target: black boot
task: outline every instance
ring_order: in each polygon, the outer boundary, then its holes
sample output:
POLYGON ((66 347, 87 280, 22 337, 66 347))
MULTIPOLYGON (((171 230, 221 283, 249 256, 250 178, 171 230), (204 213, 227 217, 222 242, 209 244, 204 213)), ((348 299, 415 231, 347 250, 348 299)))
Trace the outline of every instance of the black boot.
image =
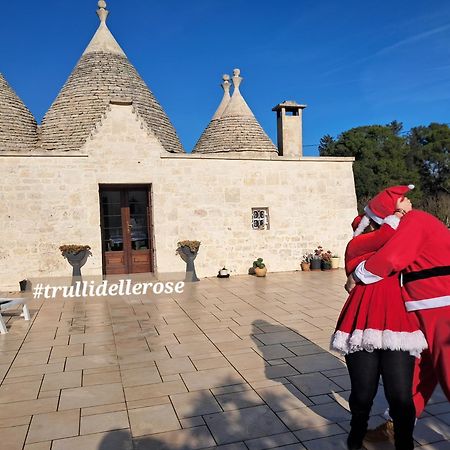
POLYGON ((347 440, 347 444, 348 450, 359 450, 363 448, 362 446, 364 435, 363 433, 362 437, 360 432, 357 432, 352 429, 349 434, 347 440))
POLYGON ((394 432, 395 450, 413 450, 414 448, 413 432, 414 428, 415 416, 408 418, 408 414, 404 414, 404 416, 399 421, 398 419, 394 421, 394 432))
POLYGON ((352 417, 351 424, 350 422, 351 428, 347 440, 347 445, 349 450, 358 450, 363 448, 363 440, 365 435, 367 431, 368 421, 368 414, 365 412, 357 414, 353 414, 352 417))

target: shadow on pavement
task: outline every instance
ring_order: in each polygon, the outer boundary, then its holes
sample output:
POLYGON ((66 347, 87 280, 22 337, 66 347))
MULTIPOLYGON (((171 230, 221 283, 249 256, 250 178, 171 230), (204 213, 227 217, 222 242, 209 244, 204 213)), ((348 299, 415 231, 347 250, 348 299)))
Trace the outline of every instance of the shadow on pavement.
MULTIPOLYGON (((132 437, 129 430, 111 431, 107 433, 100 444, 99 450, 190 450, 218 448, 222 450, 240 450, 282 447, 291 450, 303 448, 301 443, 310 450, 345 449, 346 425, 350 419, 350 413, 338 403, 345 405, 348 391, 335 382, 346 383, 346 366, 342 361, 290 328, 260 320, 252 323, 251 337, 256 346, 253 350, 262 357, 260 362, 247 369, 238 369, 246 381, 236 385, 236 379, 223 379, 215 389, 198 391, 188 409, 181 413, 177 410, 181 422, 168 427, 168 431, 132 437)), ((139 435, 139 426, 135 427, 131 418, 133 432, 139 435)), ((160 422, 161 417, 154 417, 155 422, 160 422)), ((232 354, 228 359, 233 364, 232 354)))

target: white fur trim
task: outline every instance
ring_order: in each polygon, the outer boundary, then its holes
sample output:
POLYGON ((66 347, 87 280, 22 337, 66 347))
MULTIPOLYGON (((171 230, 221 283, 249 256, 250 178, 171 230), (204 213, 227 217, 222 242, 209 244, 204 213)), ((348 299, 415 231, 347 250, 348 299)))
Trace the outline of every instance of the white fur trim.
POLYGON ((410 183, 407 187, 411 190, 413 190, 415 187, 415 185, 411 184, 410 183))
POLYGON ((365 215, 364 215, 361 220, 358 226, 355 230, 353 234, 354 238, 355 237, 361 234, 367 227, 370 223, 370 219, 365 215))
POLYGON ((395 230, 397 229, 401 219, 394 215, 389 215, 391 216, 387 216, 382 222, 388 225, 393 229, 395 230))
POLYGON ((410 300, 405 302, 405 306, 408 311, 413 311, 417 310, 430 309, 442 307, 450 305, 450 295, 447 295, 438 297, 419 300, 410 300))
POLYGON ((363 283, 366 284, 372 284, 381 281, 383 278, 365 269, 365 262, 367 261, 362 261, 356 268, 354 272, 355 277, 363 283))
POLYGON ((374 351, 375 349, 408 351, 412 356, 419 357, 421 352, 428 347, 428 346, 422 331, 418 330, 413 332, 399 332, 388 330, 365 329, 365 330, 356 329, 351 334, 343 332, 339 330, 334 333, 331 338, 330 349, 339 352, 344 355, 363 350, 370 352, 374 351))
POLYGON ((364 209, 365 214, 375 222, 380 225, 382 224, 383 220, 383 219, 378 216, 367 206, 364 209))

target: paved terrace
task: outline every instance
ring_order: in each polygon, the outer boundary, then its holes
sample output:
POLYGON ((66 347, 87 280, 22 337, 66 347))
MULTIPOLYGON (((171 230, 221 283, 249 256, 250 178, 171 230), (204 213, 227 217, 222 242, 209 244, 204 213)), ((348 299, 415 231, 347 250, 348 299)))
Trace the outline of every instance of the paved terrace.
MULTIPOLYGON (((194 450, 198 449, 253 450, 344 449, 350 416, 348 410, 349 380, 343 360, 328 351, 329 337, 346 296, 343 290, 344 272, 340 271, 270 274, 264 279, 247 276, 235 276, 228 279, 204 279, 194 285, 188 295, 147 300, 117 297, 82 300, 31 301, 32 322, 28 324, 14 312, 8 318, 9 334, 0 336, 0 449, 5 450, 194 450)), ((450 407, 439 390, 416 427, 415 438, 423 450, 442 450, 450 448, 450 407)), ((379 424, 385 405, 381 388, 373 409, 372 425, 379 424)), ((393 449, 390 444, 378 445, 369 449, 393 449)))

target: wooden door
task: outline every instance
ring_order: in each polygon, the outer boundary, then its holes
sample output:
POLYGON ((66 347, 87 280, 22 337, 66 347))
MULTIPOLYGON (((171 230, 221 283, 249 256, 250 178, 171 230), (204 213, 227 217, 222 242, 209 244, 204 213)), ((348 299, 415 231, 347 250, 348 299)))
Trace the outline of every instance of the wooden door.
POLYGON ((148 186, 144 187, 136 186, 125 187, 121 186, 101 186, 100 191, 100 201, 104 274, 113 274, 143 273, 152 271, 151 222, 150 190, 148 186))

